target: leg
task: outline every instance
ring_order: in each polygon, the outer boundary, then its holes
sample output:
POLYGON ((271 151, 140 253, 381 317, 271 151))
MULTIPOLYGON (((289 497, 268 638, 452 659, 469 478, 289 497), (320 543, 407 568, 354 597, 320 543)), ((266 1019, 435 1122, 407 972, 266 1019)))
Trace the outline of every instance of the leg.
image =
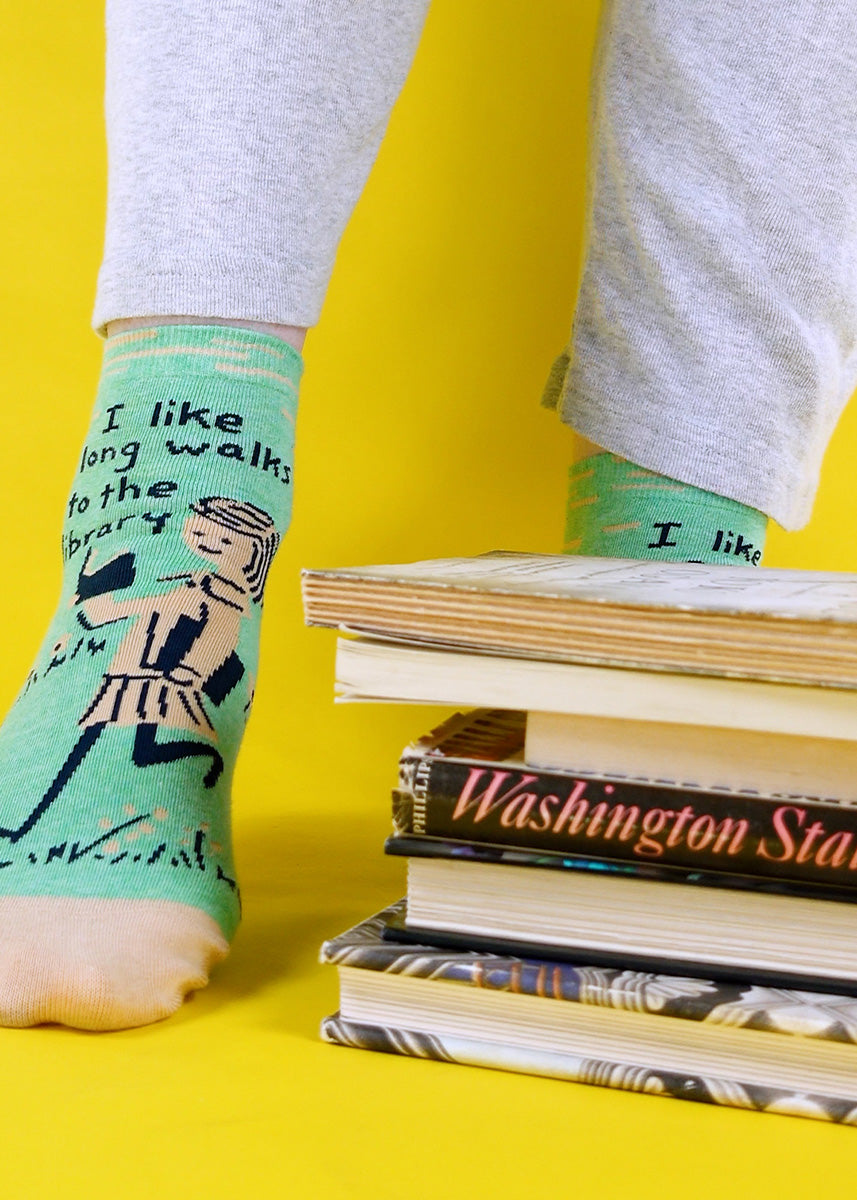
POLYGON ((141 723, 136 729, 132 760, 135 766, 140 767, 171 763, 192 757, 210 757, 211 765, 203 778, 203 787, 212 788, 222 773, 225 765, 219 751, 209 744, 188 739, 180 739, 159 743, 157 739, 157 725, 153 723, 141 723))
POLYGON ((301 330, 317 322, 342 231, 362 189, 415 50, 429 0, 265 0, 251 5, 232 0, 214 6, 207 0, 156 0, 143 6, 131 0, 108 0, 107 114, 110 198, 104 252, 93 321, 98 330, 117 320, 173 314, 282 325, 301 330))
POLYGON ((641 466, 771 515, 787 528, 800 527, 809 515, 824 449, 857 375, 857 65, 847 50, 857 33, 857 10, 842 1, 790 0, 786 5, 742 4, 687 5, 675 0, 607 0, 593 86, 593 136, 589 225, 570 359, 554 379, 553 396, 564 420, 597 443, 641 466))
POLYGON ((99 737, 105 727, 103 723, 87 726, 81 734, 46 792, 33 809, 15 829, 0 829, 0 838, 7 839, 13 845, 29 833, 48 811, 59 797, 99 737))
POLYGON ((27 1025, 49 1020, 92 1030, 140 1025, 170 1014, 224 955, 239 917, 229 832, 229 784, 248 706, 244 689, 221 674, 239 644, 248 679, 254 677, 264 578, 290 517, 295 409, 303 332, 318 316, 342 228, 366 178, 415 46, 427 0, 264 0, 257 4, 203 0, 109 0, 107 97, 110 174, 106 243, 93 320, 99 332, 110 327, 96 406, 65 517, 63 598, 28 683, 0 731, 0 825, 17 831, 43 797, 46 768, 64 794, 4 855, 0 875, 0 1024, 27 1025), (213 706, 218 749, 186 740, 157 744, 152 723, 168 724, 169 705, 201 705, 200 694, 213 706), (62 756, 115 656, 114 686, 96 699, 103 719, 124 726, 125 738, 100 738, 71 771, 62 756), (133 545, 136 573, 105 596, 79 591, 78 576, 87 551, 95 547, 97 565, 133 545), (155 685, 139 666, 172 656, 179 677, 197 679, 200 693, 155 685), (210 756, 211 765, 200 782, 172 779, 169 765, 189 756, 210 756), (131 723, 141 725, 130 762, 127 737, 131 723), (164 763, 156 777, 138 766, 164 763))

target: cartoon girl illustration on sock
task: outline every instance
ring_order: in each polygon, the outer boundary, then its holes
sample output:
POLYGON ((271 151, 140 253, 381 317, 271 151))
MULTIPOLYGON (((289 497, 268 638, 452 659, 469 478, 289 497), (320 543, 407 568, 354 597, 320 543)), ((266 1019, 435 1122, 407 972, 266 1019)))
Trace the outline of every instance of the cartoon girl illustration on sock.
POLYGON ((159 579, 177 585, 151 596, 117 600, 112 593, 130 586, 135 577, 134 553, 125 552, 89 574, 84 561, 74 602, 79 607, 78 619, 88 630, 125 620, 131 623, 79 723, 82 733, 39 804, 16 830, 0 829, 0 836, 13 843, 29 832, 53 804, 107 726, 135 728, 132 760, 138 768, 200 756, 210 761, 202 782, 207 789, 213 787, 223 771, 223 760, 216 746, 217 736, 207 708, 221 705, 246 673, 237 651, 241 622, 253 615, 253 605, 261 605, 268 571, 280 539, 270 515, 252 504, 223 497, 206 497, 193 503, 182 530, 185 543, 195 554, 212 564, 212 568, 159 579), (159 731, 173 730, 187 736, 159 739, 159 731))

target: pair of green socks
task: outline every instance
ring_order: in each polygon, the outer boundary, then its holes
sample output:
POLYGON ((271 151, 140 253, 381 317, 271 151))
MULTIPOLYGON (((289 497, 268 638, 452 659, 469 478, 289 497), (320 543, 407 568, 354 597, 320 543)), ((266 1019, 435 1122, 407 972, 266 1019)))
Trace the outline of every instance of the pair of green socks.
MULTIPOLYGON (((172 1013, 225 954, 239 919, 240 895, 232 859, 229 803, 233 766, 253 697, 265 579, 291 514, 294 429, 301 358, 280 339, 231 327, 176 325, 144 329, 109 339, 92 422, 77 464, 63 529, 64 578, 60 603, 36 661, 0 732, 0 1024, 14 1027, 52 1021, 84 1029, 114 1029, 144 1024, 172 1013)), ((761 514, 647 472, 603 453, 572 468, 567 551, 577 553, 757 563, 765 524, 761 514)))

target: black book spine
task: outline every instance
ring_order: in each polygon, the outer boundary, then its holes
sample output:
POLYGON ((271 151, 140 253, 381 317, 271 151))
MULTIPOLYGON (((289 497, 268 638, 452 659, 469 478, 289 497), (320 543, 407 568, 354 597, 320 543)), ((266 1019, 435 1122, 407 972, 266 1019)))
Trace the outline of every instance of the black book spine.
POLYGON ((583 872, 688 886, 737 890, 775 895, 797 896, 857 905, 857 889, 804 881, 719 871, 708 871, 669 864, 649 864, 588 856, 518 849, 483 843, 399 834, 388 838, 385 843, 385 854, 407 858, 433 858, 569 872, 583 872))
POLYGON ((400 785, 393 797, 394 829, 397 835, 443 839, 540 852, 788 880, 838 888, 857 888, 857 806, 845 803, 726 790, 707 790, 656 782, 584 776, 508 763, 431 756, 405 756, 400 763, 400 785))

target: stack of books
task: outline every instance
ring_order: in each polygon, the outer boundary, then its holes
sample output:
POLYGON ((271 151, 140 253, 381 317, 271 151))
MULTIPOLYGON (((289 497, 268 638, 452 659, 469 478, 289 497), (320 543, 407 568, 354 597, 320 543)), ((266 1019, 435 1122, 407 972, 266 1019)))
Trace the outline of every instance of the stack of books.
POLYGON ((323 1037, 340 1044, 532 1073, 652 1093, 857 1124, 857 575, 500 553, 473 558, 303 573, 307 622, 339 628, 338 698, 472 706, 405 748, 393 799, 394 831, 385 850, 408 860, 408 897, 324 945, 321 958, 340 970, 340 1011, 323 1023, 323 1037))

